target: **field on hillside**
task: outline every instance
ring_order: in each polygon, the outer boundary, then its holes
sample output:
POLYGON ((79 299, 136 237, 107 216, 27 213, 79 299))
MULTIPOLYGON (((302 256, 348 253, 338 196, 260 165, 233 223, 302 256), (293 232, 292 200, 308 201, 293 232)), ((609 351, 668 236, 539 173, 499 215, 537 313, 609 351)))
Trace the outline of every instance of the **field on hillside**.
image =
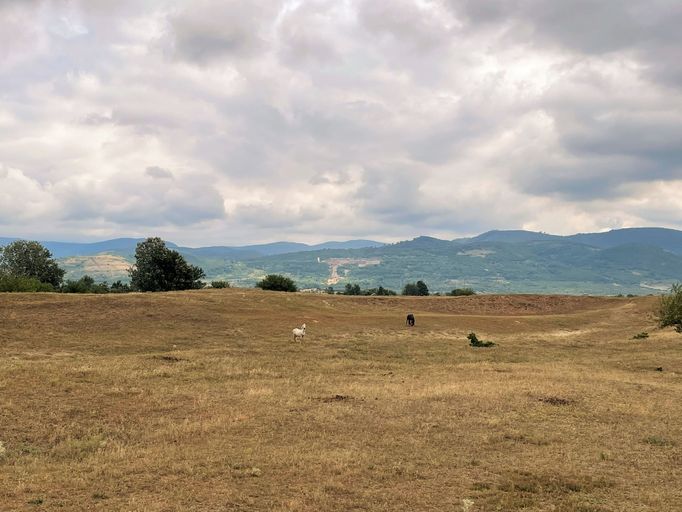
POLYGON ((114 295, 0 294, 0 510, 251 511, 582 511, 674 511, 682 509, 682 335, 657 328, 653 313, 658 299, 542 296, 406 297, 345 297, 229 289, 171 293, 114 295), (498 344, 492 348, 472 348, 465 337, 471 331, 498 344), (304 342, 293 343, 290 329, 305 322, 308 328, 304 342), (403 323, 408 310, 417 316, 412 330, 403 323), (632 339, 643 330, 650 334, 646 339, 632 339))

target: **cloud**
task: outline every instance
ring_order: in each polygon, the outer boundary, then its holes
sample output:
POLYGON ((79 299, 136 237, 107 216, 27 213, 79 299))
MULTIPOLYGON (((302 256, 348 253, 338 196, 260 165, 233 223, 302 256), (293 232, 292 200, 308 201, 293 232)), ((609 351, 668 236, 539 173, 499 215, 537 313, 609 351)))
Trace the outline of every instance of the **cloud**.
POLYGON ((328 238, 361 237, 395 240, 423 234, 454 237, 497 228, 529 228, 563 233, 636 225, 659 225, 682 228, 679 203, 674 193, 682 179, 682 109, 681 6, 673 0, 590 1, 492 0, 397 0, 389 4, 367 0, 258 0, 181 2, 177 0, 13 1, 0 2, 0 212, 4 234, 30 236, 47 231, 53 239, 157 234, 181 243, 221 244, 293 238, 314 243, 328 238))
POLYGON ((146 168, 145 173, 146 175, 151 177, 155 179, 172 179, 174 174, 170 171, 157 166, 151 166, 146 168))

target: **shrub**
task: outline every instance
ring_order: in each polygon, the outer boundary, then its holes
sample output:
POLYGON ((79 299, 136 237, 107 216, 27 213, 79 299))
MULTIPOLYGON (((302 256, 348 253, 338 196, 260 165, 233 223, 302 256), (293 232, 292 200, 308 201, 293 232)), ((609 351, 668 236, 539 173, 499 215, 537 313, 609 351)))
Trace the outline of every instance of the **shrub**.
POLYGON ((470 346, 475 347, 490 347, 495 345, 495 343, 490 341, 485 341, 479 340, 474 332, 472 332, 466 337, 468 338, 470 342, 470 346))
POLYGON ((471 288, 456 288, 449 292, 448 295, 453 296, 469 296, 474 295, 477 293, 471 288))
POLYGON ((398 294, 394 291, 389 289, 387 289, 380 286, 377 288, 373 288, 363 291, 363 295, 380 296, 394 296, 398 294))
POLYGON ((1 273, 0 274, 0 292, 51 292, 55 290, 51 283, 43 283, 37 277, 17 276, 1 273))
POLYGON ((230 285, 228 281, 220 280, 216 280, 211 282, 211 287, 214 288, 219 289, 228 288, 231 286, 230 285))
POLYGON ((113 282, 110 287, 110 292, 113 293, 127 293, 131 292, 131 288, 130 285, 119 280, 113 282))
POLYGON ((648 332, 641 332, 633 336, 633 339, 645 339, 649 337, 649 336, 648 332))
POLYGON ((86 275, 77 280, 68 280, 61 286, 60 291, 63 293, 109 293, 109 288, 106 282, 96 283, 92 277, 86 275))
POLYGON ((361 295, 362 293, 360 286, 357 284, 352 284, 348 283, 347 285, 346 283, 343 293, 343 295, 361 295))
POLYGON ((429 291, 427 286, 424 281, 419 280, 415 283, 408 283, 403 287, 402 295, 407 296, 429 296, 429 291))
POLYGON ((293 280, 282 275, 276 274, 268 274, 259 282, 255 286, 264 290, 276 291, 295 292, 299 290, 293 280))
POLYGON ((682 283, 677 283, 672 285, 671 292, 670 294, 662 296, 660 302, 658 314, 659 323, 661 327, 674 326, 677 332, 682 332, 682 283))

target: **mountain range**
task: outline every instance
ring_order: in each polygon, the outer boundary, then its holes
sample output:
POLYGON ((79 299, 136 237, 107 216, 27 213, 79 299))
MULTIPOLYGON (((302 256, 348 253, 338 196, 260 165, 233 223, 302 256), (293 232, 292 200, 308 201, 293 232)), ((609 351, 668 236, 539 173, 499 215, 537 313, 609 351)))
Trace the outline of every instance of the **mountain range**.
MULTIPOLYGON (((282 242, 245 246, 183 247, 167 241, 168 246, 180 252, 190 263, 203 267, 208 280, 225 279, 237 286, 252 286, 266 273, 281 273, 291 276, 302 288, 323 288, 331 286, 340 291, 347 283, 358 283, 364 288, 380 286, 399 291, 406 282, 424 280, 432 291, 446 292, 454 288, 471 287, 479 292, 505 293, 638 294, 659 293, 668 289, 673 282, 682 281, 682 231, 662 228, 629 228, 600 233, 587 233, 564 236, 520 230, 490 231, 474 237, 446 240, 423 236, 389 245, 367 239, 309 245, 300 243, 282 242)), ((127 269, 134 261, 135 245, 143 239, 123 238, 95 243, 42 242, 67 271, 67 278, 73 279, 88 274, 99 280, 127 279, 127 269)), ((0 246, 14 239, 0 238, 0 246)))

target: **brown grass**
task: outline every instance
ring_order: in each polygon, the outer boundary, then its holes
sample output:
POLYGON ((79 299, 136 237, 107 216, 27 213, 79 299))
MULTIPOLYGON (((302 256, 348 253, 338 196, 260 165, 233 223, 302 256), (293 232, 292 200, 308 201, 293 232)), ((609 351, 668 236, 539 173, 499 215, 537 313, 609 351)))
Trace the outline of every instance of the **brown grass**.
POLYGON ((304 511, 360 510, 413 511, 673 511, 682 510, 682 335, 655 328, 655 298, 615 299, 581 297, 491 296, 444 298, 354 298, 227 289, 177 293, 93 296, 0 293, 0 510, 243 511, 247 510, 304 511), (492 348, 470 348, 466 335, 471 331, 498 344, 492 348), (308 328, 303 343, 293 343, 291 329, 306 321, 308 328), (416 328, 403 326, 407 310, 416 313, 416 328), (631 340, 641 330, 651 333, 647 340, 631 340))

